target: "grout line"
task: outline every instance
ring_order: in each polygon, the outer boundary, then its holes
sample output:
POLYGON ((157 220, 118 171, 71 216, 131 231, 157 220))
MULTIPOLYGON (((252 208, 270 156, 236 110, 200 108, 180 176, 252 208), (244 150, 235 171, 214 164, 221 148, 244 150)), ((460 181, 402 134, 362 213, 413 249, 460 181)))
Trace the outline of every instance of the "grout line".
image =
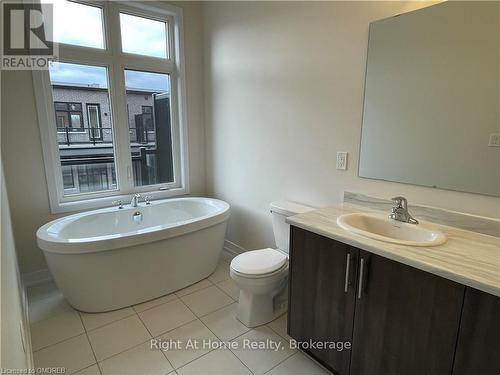
MULTIPOLYGON (((197 357, 181 366, 177 368, 176 368, 171 364, 173 369, 177 374, 177 370, 187 365, 192 362, 193 362, 202 357, 217 349, 212 349, 198 357, 197 357)), ((167 332, 170 332, 176 329, 184 326, 193 322, 197 320, 198 321, 204 326, 219 340, 220 340, 215 333, 212 332, 198 317, 197 319, 182 325, 167 332)), ((165 357, 167 357, 165 352, 162 349, 162 353, 163 353, 165 357)), ((186 306, 189 310, 189 306, 186 305, 186 306)), ((191 310, 190 311, 196 316, 191 310)))
POLYGON ((213 286, 215 286, 215 284, 207 278, 205 279, 200 280, 200 282, 204 280, 205 280, 209 281, 211 285, 206 286, 199 289, 197 289, 181 296, 177 295, 178 292, 182 290, 182 289, 177 292, 174 292, 174 293, 178 299, 179 297, 179 299, 195 293, 205 289, 209 288, 213 286))
MULTIPOLYGON (((87 330, 83 321, 83 319, 80 314, 80 316, 84 329, 87 332, 92 332, 104 327, 110 325, 114 323, 128 318, 132 316, 137 313, 132 308, 133 312, 131 314, 106 323, 100 326, 87 330)), ((107 312, 102 312, 104 313, 90 313, 93 314, 104 314, 107 312)), ((77 310, 74 310, 81 314, 86 312, 81 312, 77 310)), ((112 312, 121 310, 121 309, 117 310, 112 310, 114 311, 112 312)), ((125 309, 130 307, 126 307, 122 309, 125 309)))
MULTIPOLYGON (((278 337, 285 341, 289 344, 289 340, 284 338, 274 330, 266 324, 260 326, 252 328, 248 331, 242 334, 231 340, 230 339, 231 342, 236 340, 240 338, 246 334, 250 332, 255 328, 264 327, 268 328, 271 332, 275 333, 278 337)), ((297 354, 298 350, 294 350, 291 355, 289 355, 265 372, 264 374, 267 373, 287 360, 297 354)), ((239 360, 239 358, 235 352, 231 349, 230 349, 233 353, 239 360)))
POLYGON ((170 302, 173 302, 174 300, 179 298, 175 293, 177 292, 173 292, 168 294, 167 294, 144 302, 129 306, 134 310, 134 312, 138 314, 152 309, 154 308, 170 302), (172 295, 173 295, 174 299, 160 303, 156 305, 149 307, 143 310, 139 311, 136 310, 135 307, 140 305, 146 303, 162 298, 172 295))
MULTIPOLYGON (((245 367, 250 371, 250 373, 254 374, 254 373, 239 357, 236 353, 234 353, 232 349, 229 349, 229 350, 233 356, 234 355, 243 365, 245 367)), ((245 332, 231 340, 228 341, 231 342, 232 342, 237 339, 252 331, 252 328, 249 329, 249 330, 245 332)))
POLYGON ((102 374, 95 352, 89 337, 88 334, 88 332, 83 321, 83 319, 80 311, 77 311, 79 317, 85 332, 85 335, 86 337, 94 357, 95 363, 97 365, 99 373, 102 374))
POLYGON ((212 349, 196 358, 184 364, 176 369, 173 370, 177 373, 177 370, 179 370, 192 363, 213 352, 214 351, 218 349, 212 349))
POLYGON ((296 352, 291 355, 287 357, 283 360, 278 363, 274 366, 272 367, 264 373, 264 375, 268 373, 289 359, 290 359, 299 353, 297 350, 296 352))
MULTIPOLYGON (((239 360, 243 365, 245 367, 249 370, 251 374, 255 374, 237 357, 230 349, 213 349, 190 361, 176 369, 174 370, 176 371, 184 367, 193 362, 198 360, 212 352, 216 350, 227 350, 239 360)), ((224 340, 220 339, 202 320, 198 318, 198 319, 220 342, 224 342, 224 340)), ((185 304, 188 309, 192 311, 193 315, 195 313, 185 304)), ((233 340, 228 340, 231 341, 233 340)))
POLYGON ((228 280, 223 280, 225 281, 222 281, 216 284, 214 284, 218 289, 228 296, 234 301, 237 302, 238 300, 234 298, 227 292, 221 288, 218 284, 228 280))
POLYGON ((73 335, 64 339, 48 345, 42 347, 35 350, 33 350, 33 353, 52 347, 52 346, 60 344, 67 341, 71 339, 73 339, 81 335, 85 334, 85 331, 84 331, 74 335, 73 335))
POLYGON ((102 374, 99 367, 97 363, 95 363, 91 365, 76 371, 76 372, 70 374, 79 374, 77 373, 88 369, 93 366, 97 366, 99 374, 102 374))
POLYGON ((205 314, 198 317, 201 321, 201 318, 204 318, 216 312, 218 312, 224 309, 225 308, 229 308, 227 307, 234 305, 232 304, 238 303, 233 300, 234 301, 230 303, 221 307, 217 308, 217 309, 205 314))
MULTIPOLYGON (((150 335, 151 337, 149 340, 151 347, 151 340, 155 338, 155 337, 149 329, 145 323, 141 318, 139 314, 137 312, 137 315, 139 319, 150 335)), ((162 354, 169 364, 171 368, 175 371, 175 368, 166 355, 164 351, 160 349, 161 354, 162 354)))

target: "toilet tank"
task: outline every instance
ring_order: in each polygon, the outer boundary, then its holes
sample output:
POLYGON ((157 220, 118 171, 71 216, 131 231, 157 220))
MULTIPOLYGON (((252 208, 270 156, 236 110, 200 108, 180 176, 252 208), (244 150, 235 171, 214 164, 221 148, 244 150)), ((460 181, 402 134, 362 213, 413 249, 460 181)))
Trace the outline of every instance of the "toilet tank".
POLYGON ((274 235, 275 239, 276 247, 280 250, 287 253, 289 252, 289 239, 290 225, 286 223, 286 217, 309 211, 316 209, 315 208, 294 202, 288 201, 278 201, 270 204, 270 208, 274 235))

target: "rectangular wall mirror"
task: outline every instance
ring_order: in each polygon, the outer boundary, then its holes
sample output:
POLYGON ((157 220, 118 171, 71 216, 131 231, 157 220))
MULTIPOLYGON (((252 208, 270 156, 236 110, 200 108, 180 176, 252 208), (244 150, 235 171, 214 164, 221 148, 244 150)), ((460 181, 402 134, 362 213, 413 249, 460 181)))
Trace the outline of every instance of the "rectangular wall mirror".
POLYGON ((446 2, 394 17, 374 22, 370 27, 359 170, 359 175, 363 177, 496 196, 500 195, 500 2, 446 2))

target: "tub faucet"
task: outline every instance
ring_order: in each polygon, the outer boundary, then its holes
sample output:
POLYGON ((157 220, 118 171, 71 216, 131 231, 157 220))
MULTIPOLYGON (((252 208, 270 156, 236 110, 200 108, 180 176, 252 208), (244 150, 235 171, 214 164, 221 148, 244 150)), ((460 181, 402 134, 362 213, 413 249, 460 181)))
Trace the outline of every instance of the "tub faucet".
POLYGON ((407 223, 414 224, 418 224, 418 221, 412 217, 410 213, 408 212, 407 199, 403 197, 400 196, 392 198, 394 205, 391 210, 391 214, 389 216, 391 219, 407 223))
POLYGON ((141 197, 141 195, 139 194, 135 194, 132 198, 131 203, 130 203, 133 208, 138 207, 139 200, 141 197))

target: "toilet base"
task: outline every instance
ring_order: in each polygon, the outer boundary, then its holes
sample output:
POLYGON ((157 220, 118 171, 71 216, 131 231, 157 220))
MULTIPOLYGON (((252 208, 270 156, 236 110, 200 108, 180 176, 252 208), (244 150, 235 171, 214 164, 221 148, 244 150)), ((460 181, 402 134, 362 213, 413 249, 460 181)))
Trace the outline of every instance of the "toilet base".
POLYGON ((240 293, 237 311, 237 319, 247 327, 251 328, 266 324, 280 316, 287 310, 288 294, 288 287, 284 286, 278 294, 274 296, 267 294, 255 294, 241 289, 240 293))

